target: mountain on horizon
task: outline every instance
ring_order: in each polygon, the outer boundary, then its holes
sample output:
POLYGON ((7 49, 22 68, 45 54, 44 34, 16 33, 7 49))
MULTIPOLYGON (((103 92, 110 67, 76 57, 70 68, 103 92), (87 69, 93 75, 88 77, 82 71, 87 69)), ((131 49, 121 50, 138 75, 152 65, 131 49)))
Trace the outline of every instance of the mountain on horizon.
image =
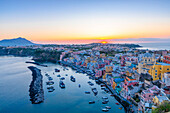
POLYGON ((26 46, 35 45, 35 43, 33 43, 30 41, 24 38, 20 37, 12 39, 5 39, 0 41, 0 46, 26 46))

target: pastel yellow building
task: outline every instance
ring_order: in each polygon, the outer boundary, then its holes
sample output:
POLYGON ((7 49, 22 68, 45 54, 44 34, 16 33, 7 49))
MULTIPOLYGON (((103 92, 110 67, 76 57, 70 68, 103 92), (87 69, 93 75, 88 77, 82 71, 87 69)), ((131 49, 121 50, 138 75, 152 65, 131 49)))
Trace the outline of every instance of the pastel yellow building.
POLYGON ((160 62, 162 63, 156 62, 149 71, 149 72, 153 79, 153 81, 161 79, 159 80, 162 80, 164 73, 169 72, 170 72, 170 64, 164 63, 160 62))
POLYGON ((106 65, 105 68, 106 73, 109 73, 113 71, 113 66, 111 65, 106 65))
POLYGON ((106 75, 112 75, 112 73, 105 73, 103 77, 103 79, 106 79, 106 75))
POLYGON ((113 80, 112 88, 115 89, 117 85, 113 80))
POLYGON ((155 96, 153 99, 153 103, 157 106, 163 104, 161 103, 168 101, 166 102, 170 101, 166 96, 155 96))
POLYGON ((137 65, 138 69, 139 70, 137 70, 139 74, 143 73, 147 73, 151 68, 154 63, 156 62, 155 57, 148 52, 146 52, 140 59, 138 63, 138 67, 137 65))

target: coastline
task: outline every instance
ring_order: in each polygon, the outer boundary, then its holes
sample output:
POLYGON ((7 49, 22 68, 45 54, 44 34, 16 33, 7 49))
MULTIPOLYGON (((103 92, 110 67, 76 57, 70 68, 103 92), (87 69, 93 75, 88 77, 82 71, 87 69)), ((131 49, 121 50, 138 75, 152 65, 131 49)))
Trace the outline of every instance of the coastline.
POLYGON ((109 87, 111 86, 108 86, 106 82, 104 82, 101 78, 97 78, 93 75, 96 74, 89 71, 87 70, 89 69, 85 69, 81 67, 77 67, 76 65, 67 63, 67 62, 62 61, 58 61, 59 64, 61 65, 70 67, 74 70, 81 70, 77 72, 81 73, 85 73, 90 76, 93 77, 94 80, 98 80, 102 83, 106 85, 106 88, 108 88, 110 92, 114 95, 115 99, 124 107, 126 113, 133 113, 131 112, 135 113, 136 109, 133 104, 120 95, 116 93, 117 92, 109 87))

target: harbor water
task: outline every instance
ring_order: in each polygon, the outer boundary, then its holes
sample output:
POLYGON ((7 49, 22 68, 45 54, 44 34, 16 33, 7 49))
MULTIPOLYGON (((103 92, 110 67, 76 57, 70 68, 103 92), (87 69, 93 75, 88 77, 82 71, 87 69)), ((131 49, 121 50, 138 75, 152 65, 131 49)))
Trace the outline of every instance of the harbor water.
POLYGON ((0 113, 56 113, 103 113, 102 108, 105 108, 105 106, 109 106, 112 108, 107 112, 121 113, 125 113, 124 109, 118 109, 123 106, 119 105, 116 105, 117 102, 115 98, 110 96, 110 94, 101 89, 100 85, 96 84, 94 80, 91 80, 87 74, 78 73, 70 68, 68 67, 69 70, 62 70, 65 68, 60 65, 49 63, 45 63, 48 67, 37 66, 37 65, 25 63, 27 61, 31 61, 31 58, 27 57, 0 56, 0 113), (30 100, 29 91, 29 86, 32 80, 32 73, 27 67, 29 66, 34 66, 40 69, 43 76, 44 101, 43 103, 37 104, 32 104, 30 100), (44 73, 48 73, 53 79, 54 83, 53 85, 55 90, 52 92, 48 92, 46 83, 48 80, 44 73), (60 78, 56 76, 59 74, 66 79, 62 81, 66 84, 64 89, 60 89, 59 85, 60 78), (109 98, 108 104, 102 104, 102 98, 104 96, 109 98), (96 88, 99 93, 95 96, 90 88, 96 88), (76 82, 70 81, 70 76, 75 76, 76 82), (91 87, 87 82, 90 81, 95 85, 91 87), (95 104, 89 104, 89 101, 95 101, 95 104), (59 69, 61 72, 55 72, 55 68, 59 69), (85 94, 85 91, 90 91, 90 94, 85 94), (80 85, 82 87, 79 87, 79 83, 80 85))

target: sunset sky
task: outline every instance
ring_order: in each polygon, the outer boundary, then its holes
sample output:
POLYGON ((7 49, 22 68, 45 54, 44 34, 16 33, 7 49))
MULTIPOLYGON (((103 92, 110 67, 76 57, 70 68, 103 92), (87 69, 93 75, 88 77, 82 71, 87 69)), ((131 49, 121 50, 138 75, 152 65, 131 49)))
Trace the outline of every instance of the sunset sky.
POLYGON ((125 39, 138 38, 170 38, 170 0, 0 0, 0 40, 5 39, 9 39, 19 37, 23 37, 33 41, 41 43, 48 42, 60 42, 73 43, 78 41, 81 42, 106 41, 117 39, 122 39, 126 41, 125 39))

